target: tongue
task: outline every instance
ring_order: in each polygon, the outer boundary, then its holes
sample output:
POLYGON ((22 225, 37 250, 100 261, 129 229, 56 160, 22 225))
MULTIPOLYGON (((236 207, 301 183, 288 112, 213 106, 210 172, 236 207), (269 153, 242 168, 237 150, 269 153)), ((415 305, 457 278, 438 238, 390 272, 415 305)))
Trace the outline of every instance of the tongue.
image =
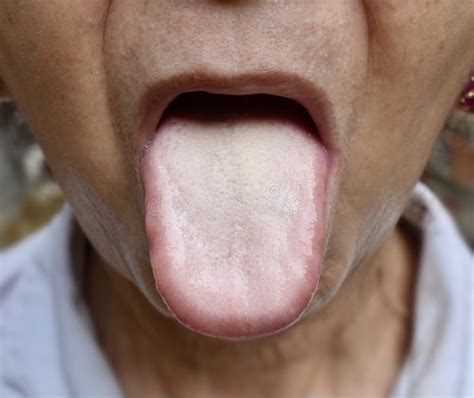
POLYGON ((200 333, 225 338, 243 338, 270 334, 288 327, 300 317, 310 302, 318 284, 320 260, 322 256, 323 220, 327 158, 316 129, 303 109, 292 101, 278 97, 259 95, 237 97, 195 93, 182 95, 172 103, 163 116, 154 138, 142 157, 141 174, 145 190, 146 227, 150 245, 150 257, 157 289, 172 315, 185 326, 200 333))

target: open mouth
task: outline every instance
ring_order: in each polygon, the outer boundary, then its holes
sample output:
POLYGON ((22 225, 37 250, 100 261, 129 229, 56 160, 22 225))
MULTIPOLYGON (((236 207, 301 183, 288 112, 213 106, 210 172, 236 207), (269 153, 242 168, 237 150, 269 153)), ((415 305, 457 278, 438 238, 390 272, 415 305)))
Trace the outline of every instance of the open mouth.
POLYGON ((324 237, 324 219, 328 158, 317 128, 303 106, 292 100, 272 95, 227 95, 202 92, 190 92, 179 95, 168 106, 142 159, 140 167, 145 193, 146 225, 150 248, 150 257, 157 289, 172 314, 183 325, 202 334, 225 338, 239 339, 272 334, 288 327, 299 319, 311 301, 318 284, 324 237))

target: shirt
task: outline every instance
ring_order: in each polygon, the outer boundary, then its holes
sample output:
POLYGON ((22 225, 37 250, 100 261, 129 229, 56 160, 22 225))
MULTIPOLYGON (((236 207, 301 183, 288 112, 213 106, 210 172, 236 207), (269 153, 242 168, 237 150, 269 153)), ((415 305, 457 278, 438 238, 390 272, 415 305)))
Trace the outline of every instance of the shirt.
MULTIPOLYGON (((122 397, 120 387, 95 337, 93 326, 81 293, 81 268, 84 263, 86 240, 76 225, 70 206, 66 204, 61 212, 44 228, 24 241, 0 254, 0 398, 30 397, 122 397)), ((392 392, 392 397, 473 397, 473 305, 474 301, 473 278, 474 257, 460 235, 451 217, 431 191, 419 182, 414 189, 403 217, 420 230, 422 239, 420 261, 416 287, 412 339, 409 350, 392 392)))

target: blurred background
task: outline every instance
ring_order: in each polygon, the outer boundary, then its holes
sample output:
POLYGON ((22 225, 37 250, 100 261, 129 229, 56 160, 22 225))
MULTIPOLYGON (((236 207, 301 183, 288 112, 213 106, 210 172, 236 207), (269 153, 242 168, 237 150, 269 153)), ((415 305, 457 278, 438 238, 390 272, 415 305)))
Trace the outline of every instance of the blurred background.
MULTIPOLYGON (((31 233, 47 222, 61 206, 64 200, 61 190, 55 183, 39 147, 34 140, 20 113, 12 103, 0 103, 0 250, 9 246, 31 233)), ((442 200, 455 217, 461 231, 470 245, 474 248, 474 115, 458 110, 454 110, 439 137, 428 165, 422 178, 442 200)))

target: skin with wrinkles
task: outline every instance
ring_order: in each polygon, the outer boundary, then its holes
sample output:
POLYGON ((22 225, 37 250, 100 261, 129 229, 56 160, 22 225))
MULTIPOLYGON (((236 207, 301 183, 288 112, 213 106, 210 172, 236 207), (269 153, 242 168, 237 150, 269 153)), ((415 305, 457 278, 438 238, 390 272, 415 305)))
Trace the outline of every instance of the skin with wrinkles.
POLYGON ((25 115, 94 250, 90 263, 89 303, 108 356, 125 390, 132 396, 161 391, 179 396, 193 391, 209 396, 242 391, 249 395, 365 393, 380 395, 388 391, 403 357, 410 327, 405 318, 393 315, 374 298, 383 286, 383 296, 409 304, 412 256, 400 228, 395 227, 412 188, 422 172, 434 142, 470 70, 474 70, 474 43, 471 38, 474 4, 471 0, 400 0, 278 1, 66 0, 32 1, 3 0, 0 5, 0 95, 14 99, 25 115), (142 100, 145 93, 152 92, 153 101, 164 101, 153 88, 158 82, 165 92, 179 91, 182 76, 186 76, 186 85, 199 86, 214 79, 230 82, 264 75, 277 86, 281 72, 325 92, 333 107, 330 150, 336 160, 327 193, 324 252, 319 287, 305 319, 284 334, 239 345, 213 341, 178 329, 163 316, 167 310, 156 291, 148 256, 148 243, 145 230, 142 186, 138 172, 138 156, 144 143, 137 138, 148 110, 142 100), (109 332, 119 324, 138 342, 131 354, 120 333, 109 332), (168 365, 156 362, 152 350, 167 354, 168 365), (98 298, 115 296, 119 311, 98 298), (351 376, 357 368, 375 377, 351 376), (358 307, 359 321, 349 322, 354 313, 358 307), (255 369, 264 369, 257 383, 255 369), (376 359, 368 354, 378 346, 376 359), (171 342, 182 348, 170 351, 171 342), (148 338, 138 338, 146 328, 148 338), (214 360, 205 359, 211 351, 214 360), (125 366, 133 359, 135 367, 125 366))

